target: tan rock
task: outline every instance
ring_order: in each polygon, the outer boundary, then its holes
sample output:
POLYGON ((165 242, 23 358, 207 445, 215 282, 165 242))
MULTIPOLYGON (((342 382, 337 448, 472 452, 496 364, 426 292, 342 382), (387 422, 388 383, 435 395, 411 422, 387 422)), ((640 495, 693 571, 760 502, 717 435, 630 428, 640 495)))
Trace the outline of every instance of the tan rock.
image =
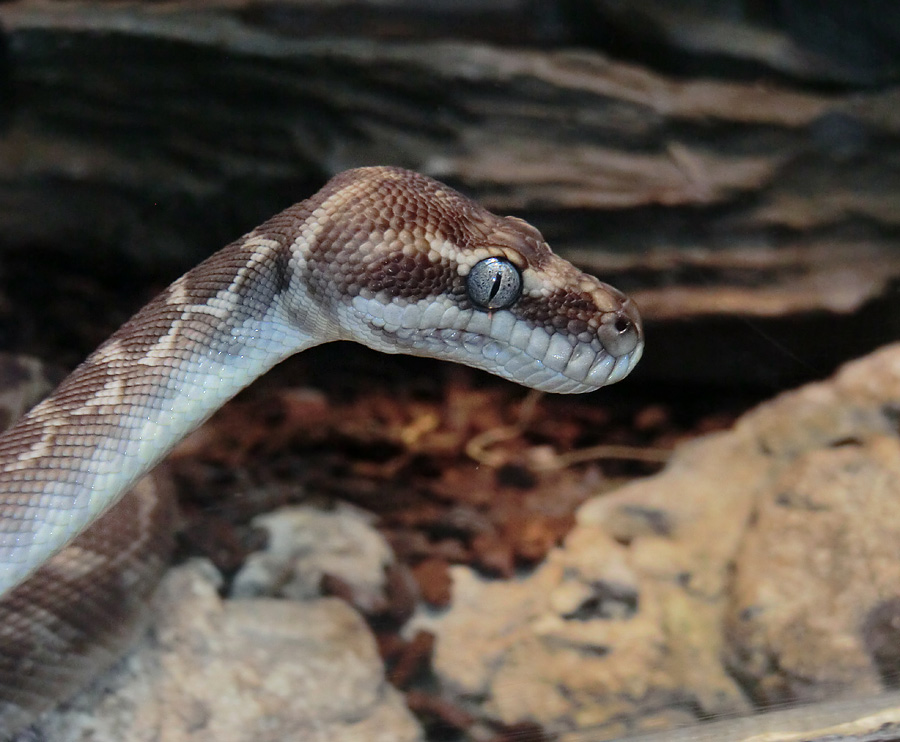
POLYGON ((322 580, 326 576, 339 578, 347 586, 354 605, 366 612, 376 612, 387 604, 386 589, 386 569, 394 563, 394 556, 385 539, 373 526, 374 516, 350 505, 339 505, 331 511, 309 506, 285 507, 254 519, 253 525, 266 531, 268 536, 265 549, 250 555, 234 579, 231 595, 239 598, 274 596, 297 600, 306 600, 320 596, 322 580))
POLYGON ((745 415, 732 429, 679 447, 665 471, 588 502, 578 513, 578 526, 531 576, 513 583, 489 582, 465 568, 454 568, 454 601, 446 614, 424 621, 437 637, 435 666, 447 689, 465 699, 484 698, 479 713, 511 722, 534 720, 557 732, 595 726, 597 739, 705 715, 751 711, 757 701, 809 700, 854 691, 869 694, 899 668, 897 617, 900 613, 900 412, 900 345, 891 346, 846 366, 833 378, 783 395, 745 415))
POLYGON ((195 562, 173 570, 164 581, 154 607, 153 631, 123 662, 65 708, 45 716, 38 728, 42 738, 56 742, 112 742, 150 740, 161 742, 283 742, 288 739, 309 742, 414 742, 422 739, 420 730, 397 692, 386 683, 373 639, 359 615, 337 598, 302 602, 268 599, 222 601, 217 595, 216 574, 207 563, 195 562))

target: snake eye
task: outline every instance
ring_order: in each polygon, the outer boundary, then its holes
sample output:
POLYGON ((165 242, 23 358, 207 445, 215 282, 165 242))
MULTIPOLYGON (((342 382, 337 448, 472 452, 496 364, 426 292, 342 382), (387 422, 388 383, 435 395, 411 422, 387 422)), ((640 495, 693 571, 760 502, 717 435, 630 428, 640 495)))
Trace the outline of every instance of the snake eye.
POLYGON ((522 292, 522 278, 517 268, 507 260, 492 257, 481 261, 472 267, 466 278, 466 284, 468 297, 476 307, 486 310, 495 310, 508 308, 519 299, 522 292))

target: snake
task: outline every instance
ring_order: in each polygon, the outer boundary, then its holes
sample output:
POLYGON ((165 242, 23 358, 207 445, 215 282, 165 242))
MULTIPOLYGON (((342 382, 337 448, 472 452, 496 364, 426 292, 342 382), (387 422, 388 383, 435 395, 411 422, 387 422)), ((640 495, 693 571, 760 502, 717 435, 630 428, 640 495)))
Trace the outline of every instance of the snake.
MULTIPOLYGON (((639 311, 626 295, 554 254, 538 230, 520 218, 496 215, 455 190, 421 174, 395 167, 364 167, 337 174, 318 193, 275 216, 187 272, 132 317, 39 403, 0 437, 0 739, 11 738, 120 658, 141 625, 140 618, 167 564, 175 518, 174 497, 147 473, 181 440, 241 390, 285 358, 319 344, 348 339, 382 352, 424 356, 466 364, 543 392, 586 393, 626 378, 643 355, 644 337, 639 311)), ((900 700, 889 695, 839 708, 841 720, 862 719, 803 739, 853 740, 900 739, 900 700)), ((773 728, 787 730, 791 721, 774 714, 767 725, 756 720, 674 732, 645 740, 743 740, 773 728)), ((811 729, 837 708, 832 705, 798 717, 811 729)), ((589 737, 576 732, 571 742, 589 737)))
POLYGON ((145 475, 181 440, 233 396, 285 358, 322 343, 349 339, 380 351, 432 357, 469 365, 546 392, 586 393, 625 378, 642 356, 643 332, 638 310, 627 296, 554 254, 538 230, 520 218, 498 216, 451 188, 420 174, 394 167, 366 167, 335 175, 318 193, 275 216, 193 268, 144 306, 0 439, 0 737, 10 737, 117 657, 163 568, 173 517, 169 501, 145 475))

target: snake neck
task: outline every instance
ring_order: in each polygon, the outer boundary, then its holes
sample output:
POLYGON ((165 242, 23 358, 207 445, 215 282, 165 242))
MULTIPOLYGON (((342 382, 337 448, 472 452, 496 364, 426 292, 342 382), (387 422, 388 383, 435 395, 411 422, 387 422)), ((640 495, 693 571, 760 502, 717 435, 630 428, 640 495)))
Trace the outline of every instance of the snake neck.
POLYGON ((138 313, 79 366, 52 395, 21 419, 0 441, 0 550, 6 555, 0 575, 0 594, 6 593, 99 516, 179 442, 225 402, 284 358, 332 338, 320 313, 299 295, 304 285, 287 274, 293 259, 291 247, 277 231, 269 235, 261 228, 219 252, 177 280, 138 313), (72 520, 61 525, 52 513, 71 512, 72 520), (66 465, 42 466, 47 456, 66 465))

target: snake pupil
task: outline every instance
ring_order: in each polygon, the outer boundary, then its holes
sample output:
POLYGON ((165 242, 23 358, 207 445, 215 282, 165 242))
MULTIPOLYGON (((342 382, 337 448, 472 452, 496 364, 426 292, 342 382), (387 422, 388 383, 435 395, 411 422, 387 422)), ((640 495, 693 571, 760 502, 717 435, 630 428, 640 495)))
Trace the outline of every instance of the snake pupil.
POLYGON ((499 272, 495 275, 494 279, 489 296, 489 302, 493 300, 499 292, 502 285, 502 277, 499 272))

